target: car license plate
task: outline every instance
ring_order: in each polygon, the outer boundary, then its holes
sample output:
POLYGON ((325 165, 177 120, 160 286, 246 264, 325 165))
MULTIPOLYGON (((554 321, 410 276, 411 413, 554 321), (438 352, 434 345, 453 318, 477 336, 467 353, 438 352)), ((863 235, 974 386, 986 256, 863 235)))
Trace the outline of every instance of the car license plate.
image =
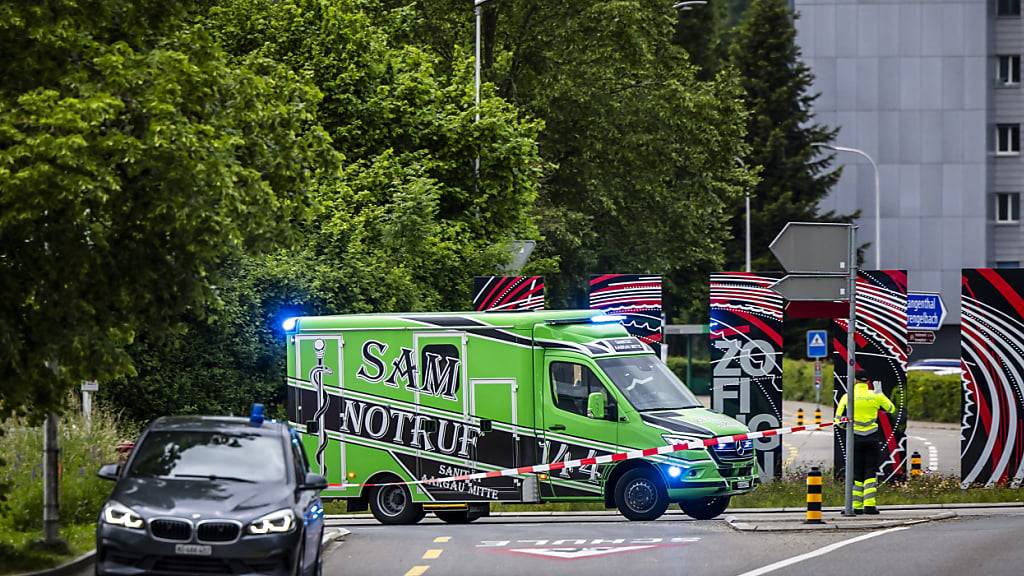
POLYGON ((742 489, 749 488, 750 486, 750 482, 748 481, 736 481, 735 484, 735 488, 738 489, 742 489))
POLYGON ((175 553, 179 555, 204 556, 210 556, 212 553, 212 546, 208 545, 180 544, 175 545, 175 553))

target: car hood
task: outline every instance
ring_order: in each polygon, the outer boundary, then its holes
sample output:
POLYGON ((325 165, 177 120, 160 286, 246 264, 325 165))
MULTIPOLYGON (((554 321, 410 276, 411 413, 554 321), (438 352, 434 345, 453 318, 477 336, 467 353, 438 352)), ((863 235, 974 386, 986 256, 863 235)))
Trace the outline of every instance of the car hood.
POLYGON ((748 428, 738 421, 730 417, 716 413, 704 408, 691 408, 689 409, 642 412, 641 416, 644 422, 653 427, 661 429, 666 433, 697 438, 708 438, 727 435, 741 434, 749 432, 748 428))
POLYGON ((156 515, 183 516, 194 518, 230 517, 242 520, 249 517, 254 517, 293 505, 295 497, 294 493, 286 483, 250 483, 224 480, 182 479, 168 479, 152 477, 129 477, 121 480, 110 498, 133 509, 144 517, 156 515))

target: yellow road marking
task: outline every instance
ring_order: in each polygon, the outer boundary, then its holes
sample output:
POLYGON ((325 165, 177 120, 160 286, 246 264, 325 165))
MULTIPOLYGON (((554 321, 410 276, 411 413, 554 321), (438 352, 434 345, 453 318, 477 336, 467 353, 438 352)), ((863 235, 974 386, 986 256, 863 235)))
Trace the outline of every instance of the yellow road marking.
POLYGON ((435 559, 439 557, 442 553, 444 549, 428 549, 422 556, 423 559, 435 559))
POLYGON ((406 572, 404 576, 420 576, 426 572, 429 568, 429 566, 421 565, 417 565, 412 568, 406 572))
POLYGON ((433 542, 438 543, 445 543, 450 541, 451 537, 447 536, 439 536, 434 539, 433 542))

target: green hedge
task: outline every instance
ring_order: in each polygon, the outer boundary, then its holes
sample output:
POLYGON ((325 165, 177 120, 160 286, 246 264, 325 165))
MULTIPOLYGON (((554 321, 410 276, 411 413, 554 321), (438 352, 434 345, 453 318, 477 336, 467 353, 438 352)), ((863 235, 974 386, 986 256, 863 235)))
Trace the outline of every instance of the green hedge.
MULTIPOLYGON (((927 372, 915 371, 908 373, 907 404, 909 418, 914 420, 955 423, 960 421, 961 399, 961 381, 959 376, 940 376, 927 372)), ((783 399, 789 400, 814 402, 815 396, 812 361, 784 359, 783 370, 783 399)), ((823 379, 821 393, 822 403, 830 403, 833 393, 833 375, 831 362, 822 362, 823 379)), ((893 402, 898 402, 900 398, 893 398, 893 402)))
POLYGON ((678 356, 670 356, 667 363, 668 367, 687 385, 694 394, 701 395, 710 395, 711 368, 709 359, 693 359, 689 381, 687 379, 687 358, 678 356))

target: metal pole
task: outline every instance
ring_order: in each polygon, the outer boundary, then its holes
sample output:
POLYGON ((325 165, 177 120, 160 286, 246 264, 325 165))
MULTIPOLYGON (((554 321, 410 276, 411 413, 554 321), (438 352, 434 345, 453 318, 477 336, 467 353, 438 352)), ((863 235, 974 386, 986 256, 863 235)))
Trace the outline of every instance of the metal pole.
POLYGON ((745 271, 749 273, 751 270, 751 216, 750 197, 748 192, 745 198, 746 219, 745 226, 745 271))
POLYGON ((43 544, 47 546, 59 546, 59 479, 58 475, 59 457, 58 432, 58 416, 53 412, 47 414, 44 423, 43 488, 43 544))
POLYGON ((866 154, 865 155, 873 166, 875 179, 875 270, 881 270, 881 237, 880 232, 881 228, 880 211, 880 178, 878 166, 871 157, 866 154))
MULTIPOLYGON (((480 119, 481 66, 481 45, 482 9, 482 2, 477 0, 474 7, 475 17, 475 53, 474 51, 475 81, 474 99, 475 107, 475 123, 479 123, 480 119)), ((474 164, 474 184, 478 183, 479 177, 480 157, 478 153, 475 159, 474 164)))
POLYGON ((855 338, 856 326, 856 287, 857 273, 855 236, 857 227, 851 224, 849 229, 848 260, 849 279, 848 284, 849 310, 846 348, 848 357, 846 379, 847 406, 845 476, 845 503, 843 516, 854 516, 852 496, 853 484, 854 453, 853 449, 854 439, 854 388, 856 364, 855 338))

